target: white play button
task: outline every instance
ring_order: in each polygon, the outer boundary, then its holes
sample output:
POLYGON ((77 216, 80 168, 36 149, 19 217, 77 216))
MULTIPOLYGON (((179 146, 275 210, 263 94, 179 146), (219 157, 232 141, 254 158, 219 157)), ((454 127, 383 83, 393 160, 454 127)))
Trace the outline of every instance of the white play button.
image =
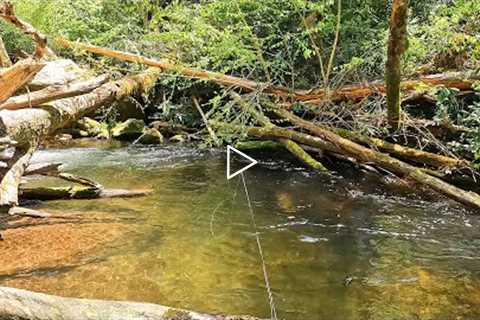
POLYGON ((229 180, 247 170, 257 164, 258 162, 254 159, 240 151, 228 145, 227 148, 227 179, 229 180), (231 151, 232 151, 246 159, 250 161, 250 164, 233 173, 232 175, 231 170, 231 151))

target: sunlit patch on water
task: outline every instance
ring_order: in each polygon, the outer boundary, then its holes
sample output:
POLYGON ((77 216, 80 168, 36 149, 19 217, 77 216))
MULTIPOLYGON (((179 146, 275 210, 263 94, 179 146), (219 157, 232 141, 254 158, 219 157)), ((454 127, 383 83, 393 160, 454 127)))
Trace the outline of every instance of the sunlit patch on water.
MULTIPOLYGON (((480 218, 437 198, 413 196, 401 188, 382 185, 376 178, 346 174, 342 177, 315 174, 273 159, 262 159, 261 164, 249 170, 246 176, 278 311, 281 319, 480 319, 480 218)), ((108 187, 123 188, 154 188, 154 194, 141 199, 109 199, 90 201, 58 201, 41 204, 40 209, 69 212, 101 212, 102 217, 118 217, 114 222, 102 221, 98 224, 74 224, 58 228, 78 243, 96 243, 93 247, 79 247, 68 255, 53 259, 58 248, 54 232, 38 231, 42 240, 52 245, 51 252, 31 250, 29 262, 38 261, 37 265, 20 260, 14 274, 5 271, 0 284, 68 296, 153 302, 205 312, 254 315, 265 318, 270 314, 260 262, 242 185, 238 180, 226 181, 225 176, 225 155, 220 152, 199 151, 177 146, 161 148, 135 147, 112 148, 105 143, 100 149, 91 146, 41 151, 35 157, 35 161, 61 161, 69 171, 95 179, 108 187), (48 266, 48 272, 40 272, 42 264, 48 266), (41 260, 40 254, 48 256, 46 261, 41 260), (21 271, 24 263, 30 268, 21 271)))

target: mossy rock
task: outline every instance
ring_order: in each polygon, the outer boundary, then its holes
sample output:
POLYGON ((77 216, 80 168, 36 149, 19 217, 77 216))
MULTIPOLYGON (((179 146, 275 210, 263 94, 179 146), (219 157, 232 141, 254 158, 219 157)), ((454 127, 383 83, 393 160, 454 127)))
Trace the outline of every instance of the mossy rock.
POLYGON ((121 140, 129 140, 136 139, 143 135, 145 128, 145 123, 143 120, 135 119, 128 119, 127 121, 117 124, 111 131, 111 136, 116 139, 121 140))
POLYGON ((104 123, 99 122, 89 117, 85 117, 76 122, 78 123, 75 125, 80 129, 79 132, 82 137, 95 137, 99 138, 108 139, 109 135, 108 125, 104 123))
POLYGON ((163 144, 164 140, 163 136, 157 129, 153 128, 145 128, 143 132, 143 133, 138 140, 138 143, 143 144, 150 145, 154 145, 163 144))

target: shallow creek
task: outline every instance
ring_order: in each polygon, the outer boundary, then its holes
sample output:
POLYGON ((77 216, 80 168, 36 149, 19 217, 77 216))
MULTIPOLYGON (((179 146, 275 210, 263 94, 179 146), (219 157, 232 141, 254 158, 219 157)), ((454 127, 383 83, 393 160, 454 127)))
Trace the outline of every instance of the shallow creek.
MULTIPOLYGON (((96 217, 88 223, 76 222, 49 225, 52 230, 37 233, 36 242, 48 243, 51 236, 51 246, 39 251, 15 253, 32 266, 12 272, 0 269, 0 284, 63 296, 150 302, 210 313, 245 314, 268 318, 270 313, 262 271, 243 186, 239 177, 227 181, 225 177, 225 154, 175 146, 158 148, 138 147, 116 147, 105 145, 44 150, 35 155, 35 161, 63 161, 66 170, 94 179, 111 188, 151 188, 155 191, 145 198, 47 202, 36 205, 41 210, 57 212, 80 212, 86 217, 96 217), (70 257, 55 256, 61 251, 75 246, 70 257)), ((376 178, 343 172, 343 176, 318 175, 295 166, 289 161, 260 157, 261 163, 245 174, 252 200, 279 319, 480 319, 480 218, 436 196, 414 197, 379 182, 376 178)), ((32 226, 27 232, 33 232, 42 226, 32 226)), ((0 247, 8 248, 8 238, 0 247)))

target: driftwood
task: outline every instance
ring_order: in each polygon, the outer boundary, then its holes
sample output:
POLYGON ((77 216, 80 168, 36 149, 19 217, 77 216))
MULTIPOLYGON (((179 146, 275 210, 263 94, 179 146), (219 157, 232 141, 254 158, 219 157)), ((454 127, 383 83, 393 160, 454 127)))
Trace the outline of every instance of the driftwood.
MULTIPOLYGON (((167 60, 157 60, 134 54, 109 49, 78 42, 73 42, 63 38, 57 38, 56 43, 63 48, 76 49, 85 51, 123 61, 127 61, 156 67, 166 71, 170 70, 191 78, 211 81, 221 85, 237 87, 249 91, 259 91, 295 101, 311 104, 317 104, 329 100, 334 102, 351 100, 357 101, 378 93, 385 94, 386 88, 384 82, 374 82, 365 84, 346 86, 334 91, 321 89, 301 90, 291 90, 287 88, 276 86, 263 82, 257 82, 237 77, 199 69, 185 67, 167 60)), ((443 85, 452 88, 456 88, 460 90, 472 90, 475 82, 480 79, 480 74, 454 73, 448 74, 440 74, 427 76, 414 80, 402 81, 400 85, 401 91, 414 91, 419 87, 443 85)))
POLYGON ((198 313, 190 311, 152 304, 128 302, 94 300, 67 298, 59 297, 22 290, 4 287, 0 287, 0 319, 6 319, 29 320, 55 320, 59 319, 64 320, 122 320, 126 319, 145 320, 180 320, 184 319, 195 320, 255 320, 256 318, 248 316, 218 316, 198 313))
POLYGON ((18 96, 12 97, 0 105, 0 110, 3 109, 14 110, 37 106, 52 101, 77 96, 90 92, 99 87, 107 81, 107 76, 100 76, 95 78, 64 85, 56 85, 48 87, 44 89, 18 96))
POLYGON ((0 104, 12 96, 17 90, 21 88, 26 84, 44 67, 43 63, 36 61, 32 59, 28 59, 21 61, 10 67, 4 70, 0 71, 0 104))
POLYGON ((39 32, 32 26, 15 15, 14 7, 12 3, 7 1, 8 2, 0 3, 0 17, 6 21, 12 24, 21 30, 26 34, 32 37, 32 38, 37 45, 35 53, 35 58, 40 58, 44 57, 51 59, 55 59, 56 57, 55 53, 49 48, 47 44, 47 40, 46 36, 39 32))
POLYGON ((9 208, 13 206, 18 205, 18 189, 23 175, 25 170, 28 165, 31 158, 36 148, 36 144, 33 144, 27 148, 29 149, 25 149, 18 148, 16 151, 17 156, 14 156, 14 163, 10 166, 8 170, 1 180, 0 185, 0 207, 7 207, 9 208))
POLYGON ((39 187, 33 188, 21 187, 20 190, 21 198, 29 200, 57 200, 80 199, 90 199, 113 198, 124 198, 141 197, 150 194, 152 190, 135 190, 113 189, 105 189, 97 187, 87 186, 82 186, 76 187, 39 187))

